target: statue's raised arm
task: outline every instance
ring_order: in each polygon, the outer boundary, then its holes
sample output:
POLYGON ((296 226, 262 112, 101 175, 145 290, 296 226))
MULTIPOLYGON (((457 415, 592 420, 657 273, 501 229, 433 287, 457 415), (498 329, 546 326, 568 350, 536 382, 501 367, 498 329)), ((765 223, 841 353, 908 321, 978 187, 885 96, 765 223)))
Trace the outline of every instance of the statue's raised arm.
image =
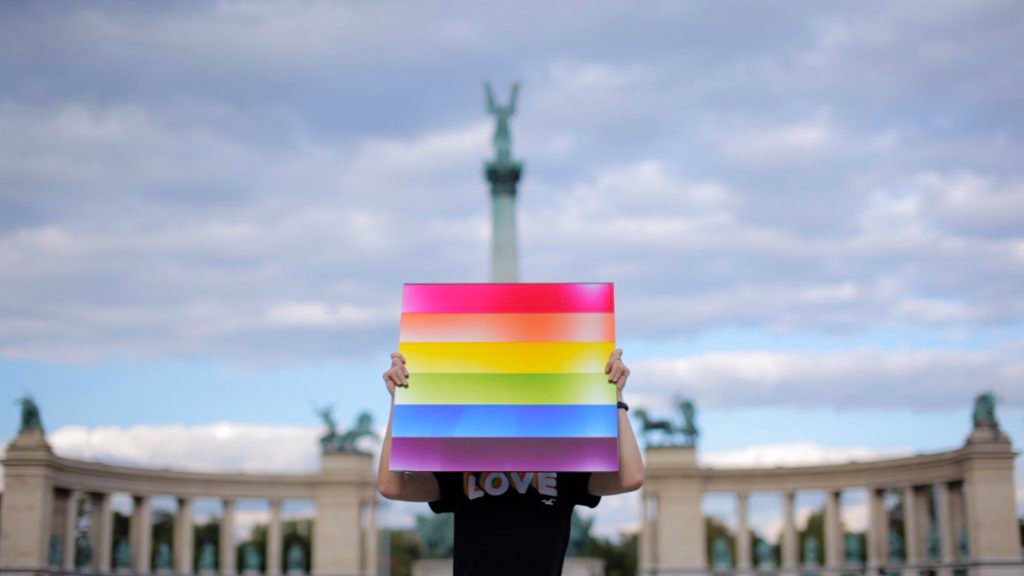
POLYGON ((494 95, 493 90, 489 82, 485 82, 484 86, 485 90, 487 109, 488 113, 494 115, 497 113, 498 107, 494 95))
POLYGON ((516 111, 517 102, 519 87, 519 83, 517 82, 512 84, 510 99, 507 108, 509 116, 515 115, 516 111))

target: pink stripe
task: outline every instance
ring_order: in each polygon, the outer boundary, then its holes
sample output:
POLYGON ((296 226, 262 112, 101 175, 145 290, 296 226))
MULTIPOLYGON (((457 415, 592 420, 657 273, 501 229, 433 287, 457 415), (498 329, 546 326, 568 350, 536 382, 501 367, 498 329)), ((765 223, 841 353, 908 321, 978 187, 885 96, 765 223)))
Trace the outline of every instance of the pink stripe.
POLYGON ((614 471, 618 469, 617 437, 569 438, 428 438, 394 437, 392 441, 391 469, 406 471, 518 471, 593 472, 614 471))
POLYGON ((403 295, 403 312, 464 313, 614 313, 614 301, 613 284, 608 283, 546 284, 405 284, 403 295))

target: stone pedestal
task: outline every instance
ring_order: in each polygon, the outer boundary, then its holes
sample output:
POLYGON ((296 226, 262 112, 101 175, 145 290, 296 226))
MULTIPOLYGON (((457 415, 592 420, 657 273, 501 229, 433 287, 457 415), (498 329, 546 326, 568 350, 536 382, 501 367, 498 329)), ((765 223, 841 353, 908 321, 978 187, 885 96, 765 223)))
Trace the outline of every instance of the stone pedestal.
POLYGON ((376 528, 372 521, 363 522, 361 512, 365 502, 375 503, 376 497, 376 484, 371 455, 359 453, 327 453, 322 456, 320 474, 317 480, 316 506, 317 510, 316 523, 313 530, 312 571, 315 575, 357 574, 376 574, 376 551, 368 557, 365 542, 371 536, 366 532, 375 532, 376 528))
POLYGON ((703 488, 696 462, 695 448, 688 446, 678 447, 651 447, 646 452, 646 478, 644 488, 644 499, 653 495, 657 504, 657 528, 653 531, 645 531, 640 542, 641 549, 649 545, 653 545, 653 554, 658 569, 662 571, 703 571, 707 565, 704 522, 701 508, 703 488), (654 536, 655 542, 649 543, 642 540, 654 536), (671 538, 660 538, 655 535, 671 535, 671 538))
POLYGON ((31 431, 20 434, 8 447, 4 464, 4 490, 0 521, 0 569, 6 571, 31 570, 46 566, 48 553, 54 502, 53 469, 55 458, 41 431, 31 431))
POLYGON ((972 433, 964 449, 963 476, 968 544, 971 559, 978 564, 972 574, 979 576, 992 576, 1021 573, 1021 565, 1001 566, 1004 562, 1021 562, 1021 548, 1019 540, 1019 528, 1015 507, 1007 504, 1015 502, 1014 461, 1015 456, 1008 438, 995 427, 978 427, 972 433))

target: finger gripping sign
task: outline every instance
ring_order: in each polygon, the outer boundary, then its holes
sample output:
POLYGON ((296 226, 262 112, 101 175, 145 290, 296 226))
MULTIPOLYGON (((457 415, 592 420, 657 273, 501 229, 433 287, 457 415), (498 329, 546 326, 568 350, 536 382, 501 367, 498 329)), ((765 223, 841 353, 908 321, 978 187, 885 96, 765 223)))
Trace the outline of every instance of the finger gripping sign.
POLYGON ((396 389, 392 437, 391 469, 407 471, 612 471, 618 469, 616 388, 603 372, 615 342, 613 285, 609 283, 518 284, 405 284, 399 350, 404 354, 410 375, 409 387, 396 389))

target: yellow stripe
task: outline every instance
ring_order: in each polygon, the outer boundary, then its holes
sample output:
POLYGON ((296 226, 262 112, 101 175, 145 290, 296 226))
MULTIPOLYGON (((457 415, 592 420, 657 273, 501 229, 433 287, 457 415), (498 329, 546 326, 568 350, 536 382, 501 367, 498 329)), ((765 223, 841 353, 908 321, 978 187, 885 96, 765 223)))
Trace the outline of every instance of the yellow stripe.
POLYGON ((408 368, 412 374, 419 373, 602 373, 609 357, 614 348, 614 343, 607 342, 408 342, 399 344, 399 349, 406 359, 408 368))

